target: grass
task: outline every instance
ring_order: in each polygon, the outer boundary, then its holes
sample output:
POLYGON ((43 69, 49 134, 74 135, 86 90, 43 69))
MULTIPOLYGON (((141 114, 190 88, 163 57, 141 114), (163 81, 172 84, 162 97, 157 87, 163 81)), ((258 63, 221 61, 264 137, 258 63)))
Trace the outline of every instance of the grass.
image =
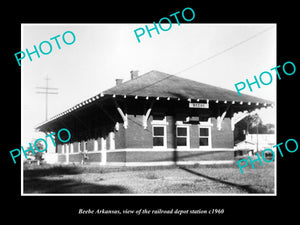
POLYGON ((244 169, 244 174, 242 174, 236 164, 230 165, 219 165, 199 166, 201 165, 185 166, 151 167, 106 167, 83 165, 30 165, 24 166, 24 193, 98 193, 145 194, 234 194, 257 193, 274 193, 274 163, 266 163, 262 166, 257 162, 255 162, 256 169, 252 169, 250 165, 244 169))

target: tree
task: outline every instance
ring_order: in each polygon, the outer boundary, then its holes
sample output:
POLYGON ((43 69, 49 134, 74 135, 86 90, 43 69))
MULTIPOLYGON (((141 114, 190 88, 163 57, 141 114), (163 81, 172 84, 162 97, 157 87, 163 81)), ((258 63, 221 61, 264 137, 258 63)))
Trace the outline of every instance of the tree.
MULTIPOLYGON (((34 157, 34 161, 35 159, 38 163, 43 159, 42 155, 43 157, 43 152, 37 151, 39 150, 43 150, 45 146, 40 142, 42 141, 37 142, 35 147, 34 144, 36 140, 35 138, 31 143, 31 145, 34 150, 34 154, 30 151, 26 152, 27 156, 29 156, 31 158, 30 156, 34 157), (37 149, 34 148, 36 147, 37 149)), ((25 151, 30 149, 30 146, 28 146, 25 151)))
POLYGON ((270 123, 269 123, 265 125, 267 130, 267 133, 270 134, 274 134, 275 132, 275 125, 270 123))
POLYGON ((37 151, 39 150, 43 150, 45 146, 42 146, 44 145, 40 142, 42 141, 40 141, 36 143, 36 147, 38 150, 35 149, 35 160, 40 161, 44 158, 42 158, 43 152, 37 151))
POLYGON ((259 125, 262 125, 262 121, 258 114, 257 113, 253 115, 251 115, 253 116, 249 118, 251 118, 250 121, 251 121, 250 126, 251 127, 253 128, 256 127, 256 132, 257 136, 256 141, 256 149, 258 152, 258 129, 259 125))
POLYGON ((263 124, 261 119, 258 114, 252 114, 254 115, 249 115, 247 116, 236 124, 234 134, 235 143, 240 141, 245 140, 246 133, 247 134, 274 134, 274 124, 263 124))

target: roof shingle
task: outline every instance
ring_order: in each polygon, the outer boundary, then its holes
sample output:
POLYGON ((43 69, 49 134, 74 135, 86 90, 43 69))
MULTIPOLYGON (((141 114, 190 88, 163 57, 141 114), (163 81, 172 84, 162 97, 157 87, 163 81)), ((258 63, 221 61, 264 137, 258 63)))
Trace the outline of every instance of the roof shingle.
POLYGON ((161 72, 153 70, 132 80, 130 80, 119 85, 111 88, 103 92, 103 94, 112 95, 140 96, 144 97, 148 96, 150 97, 154 97, 187 98, 204 100, 235 101, 239 101, 248 102, 273 104, 273 102, 256 97, 244 94, 240 97, 237 92, 222 88, 202 83, 161 72))
POLYGON ((107 96, 107 97, 120 95, 125 96, 158 97, 163 98, 177 98, 184 99, 203 100, 237 102, 259 103, 262 104, 272 105, 273 101, 266 100, 256 97, 244 94, 240 97, 237 92, 214 86, 179 77, 154 70, 149 72, 111 88, 65 111, 57 115, 37 126, 37 130, 54 120, 60 117, 86 105, 92 103, 98 99, 107 96))

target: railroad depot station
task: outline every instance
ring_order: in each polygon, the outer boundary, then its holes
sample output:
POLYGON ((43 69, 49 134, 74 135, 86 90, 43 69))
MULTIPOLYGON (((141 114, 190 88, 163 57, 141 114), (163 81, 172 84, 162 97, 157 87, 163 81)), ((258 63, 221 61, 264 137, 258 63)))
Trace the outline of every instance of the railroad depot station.
MULTIPOLYGON (((237 122, 244 118, 246 114, 240 115, 240 112, 251 112, 257 109, 273 106, 273 102, 245 94, 240 97, 237 92, 232 91, 153 70, 149 72, 139 76, 137 71, 131 71, 131 79, 125 82, 117 78, 115 86, 72 107, 37 126, 37 130, 43 132, 47 135, 53 132, 57 133, 61 128, 67 128, 71 134, 71 138, 68 143, 63 143, 54 135, 56 146, 51 145, 43 156, 48 163, 91 163, 101 165, 124 165, 129 166, 187 164, 204 164, 232 163, 234 159, 234 129, 237 122)), ((59 135, 65 140, 63 132, 59 135)), ((52 142, 48 136, 47 143, 52 142)))

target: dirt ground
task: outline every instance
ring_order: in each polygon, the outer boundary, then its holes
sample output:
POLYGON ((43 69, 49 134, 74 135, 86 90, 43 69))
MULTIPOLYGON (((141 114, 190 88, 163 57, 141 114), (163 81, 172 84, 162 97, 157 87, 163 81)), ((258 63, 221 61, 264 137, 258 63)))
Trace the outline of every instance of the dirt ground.
POLYGON ((274 194, 274 162, 266 163, 262 166, 258 164, 256 170, 249 167, 244 169, 244 174, 241 173, 238 167, 234 165, 228 166, 183 166, 161 167, 145 167, 139 168, 117 167, 106 167, 82 165, 67 165, 52 165, 28 166, 24 167, 24 172, 23 176, 24 182, 24 194, 35 193, 69 193, 74 194, 78 193, 119 194, 230 194, 265 193, 274 194))

